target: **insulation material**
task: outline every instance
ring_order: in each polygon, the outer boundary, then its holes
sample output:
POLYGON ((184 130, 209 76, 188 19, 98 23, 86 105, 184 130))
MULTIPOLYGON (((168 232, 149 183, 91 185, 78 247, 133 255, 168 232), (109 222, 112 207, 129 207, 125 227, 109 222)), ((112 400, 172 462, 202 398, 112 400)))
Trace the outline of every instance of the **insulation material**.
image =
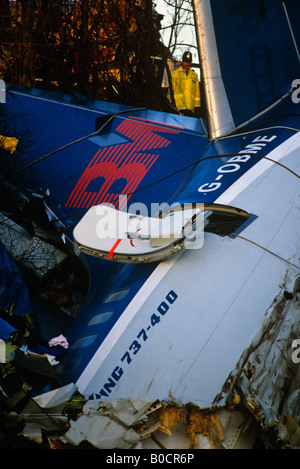
POLYGON ((197 438, 196 434, 199 433, 209 438, 210 445, 213 449, 219 446, 220 442, 224 440, 224 436, 220 421, 217 414, 213 412, 209 413, 199 410, 194 409, 189 414, 189 425, 187 429, 187 433, 191 439, 191 449, 196 449, 198 446, 197 438))
POLYGON ((185 413, 183 409, 182 408, 171 405, 167 405, 161 410, 160 414, 160 418, 161 424, 159 428, 162 431, 171 436, 173 435, 174 431, 174 430, 177 426, 179 422, 185 423, 185 413))

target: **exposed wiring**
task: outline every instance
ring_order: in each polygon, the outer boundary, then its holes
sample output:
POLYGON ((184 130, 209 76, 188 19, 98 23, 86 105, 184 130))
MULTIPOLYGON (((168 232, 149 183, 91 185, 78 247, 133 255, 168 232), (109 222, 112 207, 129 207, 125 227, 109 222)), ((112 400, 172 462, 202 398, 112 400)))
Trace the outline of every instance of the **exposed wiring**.
MULTIPOLYGON (((168 175, 125 195, 132 195, 149 188, 166 180, 206 160, 214 158, 227 158, 240 155, 237 153, 228 153, 226 154, 216 154, 202 157, 183 167, 178 170, 173 172, 168 175)), ((44 159, 60 151, 84 140, 100 134, 107 124, 119 114, 124 112, 128 112, 128 110, 124 110, 109 116, 108 120, 96 131, 61 147, 29 163, 15 172, 18 173, 22 171, 44 159)), ((258 247, 275 256, 294 267, 300 270, 300 267, 277 254, 269 250, 256 242, 239 235, 233 233, 230 235, 244 240, 258 247)), ((296 177, 300 179, 300 176, 294 171, 281 163, 266 156, 255 153, 251 155, 251 156, 267 160, 279 166, 288 171, 296 177)), ((261 130, 256 127, 256 128, 222 137, 215 140, 219 140, 247 135, 261 130)), ((294 132, 299 132, 299 129, 293 128, 294 127, 280 125, 280 126, 263 127, 263 130, 282 129, 290 130, 294 132)), ((64 219, 68 219, 86 212, 89 209, 84 209, 70 215, 53 220, 55 223, 64 219)), ((134 111, 145 109, 145 108, 134 109, 134 111)), ((117 198, 111 202, 113 203, 118 200, 117 198)))
POLYGON ((82 141, 91 138, 91 137, 99 135, 102 130, 106 127, 108 123, 112 120, 118 115, 123 113, 134 112, 142 110, 145 110, 145 108, 135 108, 130 110, 126 109, 127 110, 119 111, 109 116, 108 120, 96 131, 92 133, 73 141, 42 156, 29 163, 15 171, 14 174, 18 174, 33 165, 53 155, 54 154, 82 141))
POLYGON ((213 141, 216 141, 237 137, 243 136, 255 133, 260 131, 261 130, 270 130, 279 129, 290 130, 297 133, 298 131, 299 133, 299 129, 288 126, 280 125, 276 126, 266 127, 264 127, 261 129, 255 129, 241 132, 233 134, 222 136, 224 137, 219 137, 213 141))
MULTIPOLYGON (((251 133, 262 130, 267 130, 266 125, 268 125, 273 122, 289 117, 300 117, 300 114, 296 113, 292 113, 294 114, 286 114, 282 116, 278 116, 274 118, 267 121, 265 121, 260 124, 256 124, 255 126, 251 126, 243 127, 242 128, 233 130, 230 134, 228 134, 223 137, 221 136, 215 139, 215 141, 217 141, 223 139, 242 135, 245 133, 251 133)), ((283 126, 283 127, 294 131, 299 132, 299 129, 293 128, 287 126, 283 126)), ((276 126, 272 127, 269 128, 271 129, 276 128, 276 126)), ((278 129, 281 126, 277 126, 278 129)))
MULTIPOLYGON (((185 170, 203 161, 214 158, 226 157, 230 157, 239 155, 239 153, 231 153, 227 154, 222 154, 210 155, 206 157, 201 158, 170 174, 136 190, 125 195, 129 196, 133 195, 141 191, 149 188, 164 181, 185 170)), ((258 154, 254 154, 250 156, 252 156, 267 160, 273 163, 278 165, 300 179, 300 175, 281 163, 270 158, 266 156, 258 154)), ((68 219, 86 212, 89 210, 87 208, 74 213, 57 219, 55 222, 60 221, 64 219, 68 219)), ((116 199, 112 199, 111 203, 113 204, 118 201, 119 195, 116 199)))
POLYGON ((250 243, 273 255, 292 266, 300 270, 300 267, 286 259, 274 252, 268 249, 256 242, 237 234, 233 233, 232 233, 228 236, 232 236, 241 239, 250 243))
MULTIPOLYGON (((14 174, 18 174, 26 169, 31 166, 47 158, 58 152, 63 150, 75 144, 92 137, 100 134, 102 130, 106 127, 108 123, 120 114, 130 112, 144 110, 147 108, 136 108, 129 111, 128 109, 115 113, 109 116, 108 120, 96 131, 69 143, 42 156, 29 163, 15 171, 14 174)), ((207 157, 201 158, 178 170, 165 177, 158 180, 154 182, 149 185, 137 190, 134 192, 126 195, 131 195, 134 193, 149 187, 175 175, 202 161, 206 159, 218 157, 226 157, 237 156, 238 152, 233 154, 222 154, 212 155, 207 157)), ((234 133, 217 139, 214 141, 247 135, 261 130, 256 127, 247 131, 234 133)), ((273 126, 262 129, 264 130, 281 129, 291 130, 296 133, 300 131, 299 129, 288 126, 273 126)), ((283 167, 298 177, 300 177, 290 169, 286 167, 280 163, 273 160, 269 158, 269 160, 283 167)), ((268 159, 268 157, 261 155, 257 154, 253 156, 268 159)), ((271 122, 276 120, 280 118, 278 117, 261 125, 265 125, 270 122, 271 122)), ((300 115, 294 114, 291 116, 299 117, 300 115)))

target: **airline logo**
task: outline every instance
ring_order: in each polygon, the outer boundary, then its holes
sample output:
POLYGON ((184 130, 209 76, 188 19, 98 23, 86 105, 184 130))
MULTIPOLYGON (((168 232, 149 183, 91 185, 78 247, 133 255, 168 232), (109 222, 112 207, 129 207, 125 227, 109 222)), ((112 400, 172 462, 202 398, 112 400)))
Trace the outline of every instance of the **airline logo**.
POLYGON ((103 203, 111 203, 118 209, 122 209, 122 198, 118 198, 120 194, 126 194, 128 200, 131 194, 139 185, 150 169, 159 157, 159 150, 170 145, 170 140, 160 134, 178 134, 179 130, 173 129, 168 127, 131 119, 126 119, 116 128, 116 132, 127 139, 125 143, 124 142, 103 147, 96 153, 90 162, 74 188, 66 203, 66 207, 86 208, 103 203))

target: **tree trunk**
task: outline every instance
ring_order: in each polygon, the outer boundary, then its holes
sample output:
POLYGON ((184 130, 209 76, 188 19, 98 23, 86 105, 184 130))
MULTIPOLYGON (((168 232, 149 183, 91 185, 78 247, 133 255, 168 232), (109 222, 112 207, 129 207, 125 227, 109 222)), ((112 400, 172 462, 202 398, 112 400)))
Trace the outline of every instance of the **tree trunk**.
POLYGON ((33 43, 34 13, 34 0, 21 0, 22 14, 22 24, 23 30, 21 48, 21 55, 23 62, 21 69, 20 84, 26 86, 34 86, 35 80, 34 60, 33 43))

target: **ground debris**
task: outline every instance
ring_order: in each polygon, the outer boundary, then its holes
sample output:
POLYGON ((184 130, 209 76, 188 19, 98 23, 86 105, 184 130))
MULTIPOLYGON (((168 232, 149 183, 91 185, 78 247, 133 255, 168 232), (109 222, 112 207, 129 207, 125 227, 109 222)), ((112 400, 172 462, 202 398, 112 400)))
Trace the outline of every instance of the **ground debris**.
POLYGON ((147 449, 248 449, 257 447, 271 449, 298 448, 300 444, 300 428, 294 417, 282 415, 267 422, 262 406, 249 396, 242 400, 232 399, 230 409, 223 407, 200 408, 194 403, 180 405, 173 402, 149 401, 138 399, 118 399, 105 401, 84 399, 74 385, 68 385, 36 397, 28 402, 22 412, 18 413, 11 410, 1 416, 0 448, 4 448, 13 441, 13 447, 18 449, 18 443, 22 449, 26 440, 28 445, 34 445, 41 448, 58 449, 68 448, 73 449, 128 449, 132 448, 147 449), (5 432, 10 434, 9 441, 5 432))

